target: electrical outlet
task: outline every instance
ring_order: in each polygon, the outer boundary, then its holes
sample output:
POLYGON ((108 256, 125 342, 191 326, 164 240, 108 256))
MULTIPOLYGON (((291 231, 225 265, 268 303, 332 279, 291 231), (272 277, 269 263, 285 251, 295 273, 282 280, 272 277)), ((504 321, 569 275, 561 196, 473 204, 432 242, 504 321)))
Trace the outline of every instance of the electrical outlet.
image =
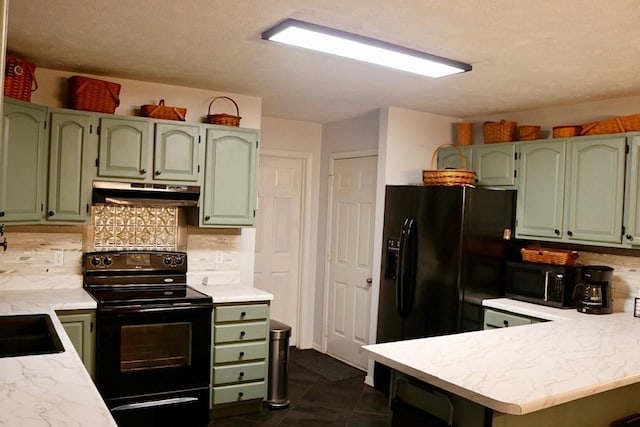
POLYGON ((223 252, 221 251, 216 251, 215 254, 215 263, 218 264, 222 264, 224 260, 223 252))
POLYGON ((64 264, 64 250, 58 249, 54 249, 52 252, 52 262, 54 266, 63 266, 64 264))

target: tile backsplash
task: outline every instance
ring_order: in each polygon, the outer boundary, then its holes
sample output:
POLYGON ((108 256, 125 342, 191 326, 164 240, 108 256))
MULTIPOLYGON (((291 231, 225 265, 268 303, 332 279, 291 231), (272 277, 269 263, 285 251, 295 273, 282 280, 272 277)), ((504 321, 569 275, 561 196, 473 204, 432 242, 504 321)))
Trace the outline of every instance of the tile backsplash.
POLYGON ((93 245, 96 251, 105 250, 176 250, 178 243, 178 207, 170 207, 136 206, 98 205, 93 207, 93 245))

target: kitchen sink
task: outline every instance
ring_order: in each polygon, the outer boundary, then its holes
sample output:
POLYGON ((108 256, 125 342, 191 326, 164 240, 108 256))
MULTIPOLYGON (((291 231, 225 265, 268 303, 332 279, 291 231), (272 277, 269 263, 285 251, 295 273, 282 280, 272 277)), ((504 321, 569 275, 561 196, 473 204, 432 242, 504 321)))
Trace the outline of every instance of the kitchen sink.
POLYGON ((50 316, 46 314, 29 314, 27 315, 12 315, 0 316, 0 357, 8 357, 56 353, 63 352, 64 348, 56 332, 50 316))

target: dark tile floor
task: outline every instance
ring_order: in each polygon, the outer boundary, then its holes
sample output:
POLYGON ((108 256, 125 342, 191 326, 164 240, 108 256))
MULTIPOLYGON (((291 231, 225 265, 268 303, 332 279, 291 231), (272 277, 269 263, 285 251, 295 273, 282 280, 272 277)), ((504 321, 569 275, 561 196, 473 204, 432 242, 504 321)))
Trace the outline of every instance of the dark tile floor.
POLYGON ((288 408, 273 410, 264 407, 261 412, 252 414, 216 419, 208 425, 213 427, 300 426, 308 427, 325 426, 362 427, 387 427, 388 395, 364 384, 365 373, 345 380, 332 382, 315 373, 296 364, 296 356, 300 350, 291 347, 288 368, 289 387, 288 393, 291 403, 288 408))

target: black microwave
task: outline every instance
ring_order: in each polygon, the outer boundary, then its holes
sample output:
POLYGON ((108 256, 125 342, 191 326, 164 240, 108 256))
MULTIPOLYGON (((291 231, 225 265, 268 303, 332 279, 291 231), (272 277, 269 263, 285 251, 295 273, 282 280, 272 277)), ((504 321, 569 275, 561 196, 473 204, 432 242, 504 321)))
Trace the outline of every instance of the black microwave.
POLYGON ((581 276, 579 267, 520 262, 508 262, 507 267, 505 292, 507 297, 518 300, 560 308, 575 308, 577 304, 576 285, 580 282, 581 276))

